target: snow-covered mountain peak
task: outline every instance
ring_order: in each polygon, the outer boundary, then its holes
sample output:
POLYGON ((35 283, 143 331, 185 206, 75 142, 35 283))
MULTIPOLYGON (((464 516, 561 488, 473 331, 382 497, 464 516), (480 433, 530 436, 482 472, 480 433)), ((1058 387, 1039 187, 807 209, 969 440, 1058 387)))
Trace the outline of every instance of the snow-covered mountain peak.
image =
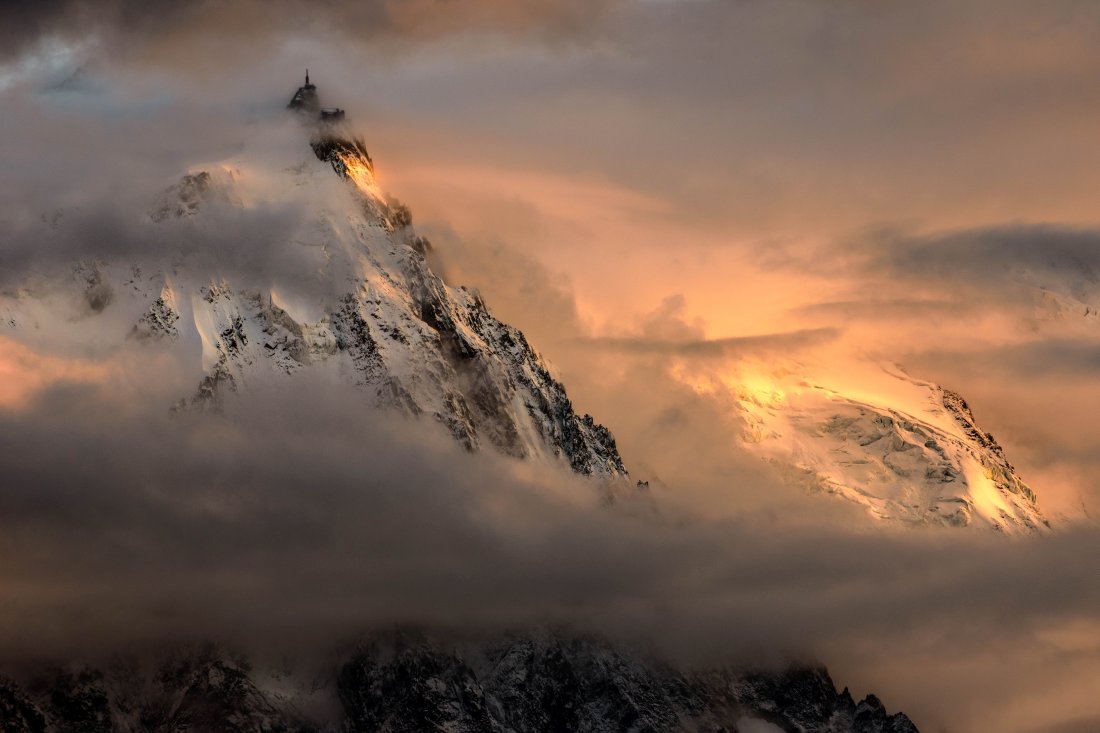
POLYGON ((468 450, 492 449, 513 457, 564 463, 578 473, 622 479, 627 475, 611 433, 588 416, 576 413, 564 389, 520 331, 496 319, 476 292, 443 283, 426 261, 430 243, 416 234, 408 208, 383 194, 374 177, 374 165, 363 142, 352 134, 341 113, 307 104, 281 123, 258 129, 240 153, 227 160, 194 166, 150 206, 145 231, 150 245, 132 256, 87 263, 76 277, 53 282, 42 297, 0 297, 0 308, 13 331, 27 335, 41 325, 71 319, 72 302, 80 302, 81 338, 105 345, 138 341, 150 348, 174 349, 202 368, 200 381, 178 406, 214 409, 250 384, 284 379, 307 370, 344 382, 365 407, 396 410, 439 423, 468 450))
POLYGON ((959 394, 934 384, 914 379, 895 366, 849 366, 843 371, 818 370, 806 365, 743 362, 719 379, 695 380, 683 377, 697 389, 728 397, 743 424, 742 443, 749 451, 777 466, 792 480, 855 502, 876 518, 915 525, 982 526, 1009 533, 1045 531, 1050 525, 1038 507, 1036 493, 1019 477, 993 436, 979 428, 969 406, 959 394))

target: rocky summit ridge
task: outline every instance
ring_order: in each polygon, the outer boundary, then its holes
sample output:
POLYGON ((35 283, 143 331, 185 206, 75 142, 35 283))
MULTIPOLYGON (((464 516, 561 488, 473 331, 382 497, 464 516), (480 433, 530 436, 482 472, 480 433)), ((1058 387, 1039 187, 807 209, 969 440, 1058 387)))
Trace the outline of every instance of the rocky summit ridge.
POLYGON ((577 413, 564 387, 520 331, 496 318, 477 292, 445 283, 429 265, 430 242, 414 231, 410 209, 384 194, 374 178, 374 163, 361 139, 352 134, 341 110, 320 107, 315 86, 307 81, 290 105, 300 122, 291 133, 301 147, 254 151, 190 171, 166 192, 150 212, 151 236, 185 244, 159 258, 153 246, 135 261, 120 259, 84 262, 49 288, 25 289, 0 295, 0 311, 8 328, 30 334, 48 321, 82 320, 85 331, 98 330, 98 341, 138 340, 153 348, 178 344, 201 353, 202 374, 193 394, 182 396, 177 408, 218 410, 235 393, 253 384, 308 371, 322 372, 355 386, 363 404, 433 419, 469 450, 491 449, 512 457, 563 463, 577 473, 621 481, 628 477, 611 432, 586 414, 577 413), (300 212, 286 231, 275 231, 264 244, 266 256, 303 265, 289 275, 281 271, 261 281, 249 277, 250 262, 223 263, 235 256, 226 223, 256 211, 260 217, 265 209, 300 212), (57 311, 72 310, 71 302, 80 302, 79 315, 57 311))

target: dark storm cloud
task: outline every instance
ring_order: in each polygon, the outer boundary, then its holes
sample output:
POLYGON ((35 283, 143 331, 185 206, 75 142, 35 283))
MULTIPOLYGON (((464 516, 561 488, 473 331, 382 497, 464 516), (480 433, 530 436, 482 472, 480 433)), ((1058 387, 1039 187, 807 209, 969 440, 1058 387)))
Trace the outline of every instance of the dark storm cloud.
MULTIPOLYGON (((1100 229, 1051 224, 1007 223, 978 228, 917 233, 893 229, 876 229, 857 236, 805 247, 778 247, 761 255, 758 262, 771 271, 811 271, 836 283, 846 283, 850 298, 803 305, 788 311, 794 317, 821 322, 899 323, 908 320, 921 324, 939 323, 949 331, 965 327, 965 319, 987 317, 996 312, 1010 314, 1022 326, 1038 329, 1038 322, 1065 319, 1076 320, 1095 315, 1100 299, 1100 229)), ((1065 353, 1068 365, 1080 363, 1080 353, 1065 353)), ((1051 343, 1038 349, 1066 350, 1066 343, 1051 343)), ((1027 347, 1020 347, 1019 358, 1025 358, 1027 347)))
POLYGON ((34 1, 17 0, 0 4, 0 61, 9 60, 33 48, 43 38, 73 43, 100 39, 117 54, 144 46, 155 54, 157 47, 219 39, 239 45, 261 44, 280 45, 288 35, 303 31, 359 41, 392 38, 431 38, 464 31, 537 32, 551 34, 577 31, 618 3, 613 0, 539 0, 523 3, 494 0, 456 3, 437 0, 369 0, 351 3, 321 3, 293 0, 222 2, 170 0, 52 0, 34 1))
POLYGON ((932 283, 965 281, 985 286, 1023 276, 1031 278, 1036 286, 1069 287, 1075 296, 1094 295, 1100 282, 1100 231, 1047 224, 1009 224, 1003 226, 914 236, 885 234, 871 237, 857 249, 867 258, 870 269, 906 279, 919 279, 932 283))
MULTIPOLYGON (((0 645, 6 657, 109 651, 121 644, 231 637, 245 644, 324 644, 396 622, 474 628, 563 622, 590 631, 655 640, 664 652, 710 661, 817 653, 839 661, 863 659, 871 639, 887 643, 902 657, 932 643, 952 651, 939 659, 946 669, 1009 635, 1022 650, 1041 649, 1044 630, 1092 618, 1100 597, 1090 562, 1060 562, 1060 557, 1094 558, 1100 550, 1096 533, 1071 531, 1029 543, 955 532, 850 532, 808 521, 818 510, 812 498, 802 512, 777 495, 773 510, 720 518, 671 512, 623 496, 608 508, 598 485, 554 470, 535 478, 504 459, 464 454, 447 436, 349 403, 346 393, 322 382, 300 381, 293 390, 251 391, 227 418, 152 410, 121 401, 111 390, 68 388, 46 394, 25 413, 0 412, 0 469, 7 488, 0 497, 0 544, 3 550, 0 645)), ((778 490, 727 477, 729 491, 778 490)))
POLYGON ((5 61, 20 54, 37 43, 42 37, 54 34, 62 30, 68 34, 75 30, 72 26, 79 16, 87 14, 90 9, 88 3, 65 0, 12 0, 0 6, 0 40, 4 49, 1 58, 5 61))

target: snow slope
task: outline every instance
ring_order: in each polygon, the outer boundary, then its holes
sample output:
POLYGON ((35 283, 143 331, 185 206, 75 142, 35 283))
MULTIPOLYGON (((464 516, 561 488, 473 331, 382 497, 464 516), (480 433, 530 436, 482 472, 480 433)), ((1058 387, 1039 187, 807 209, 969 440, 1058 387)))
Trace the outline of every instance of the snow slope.
POLYGON ((910 377, 896 367, 850 365, 842 372, 787 365, 743 363, 719 381, 695 382, 695 388, 728 395, 743 422, 742 443, 755 454, 777 466, 791 479, 859 504, 876 518, 916 525, 979 526, 1014 534, 1048 530, 1049 523, 1037 506, 1037 496, 1017 474, 994 437, 979 428, 966 401, 955 392, 910 377))

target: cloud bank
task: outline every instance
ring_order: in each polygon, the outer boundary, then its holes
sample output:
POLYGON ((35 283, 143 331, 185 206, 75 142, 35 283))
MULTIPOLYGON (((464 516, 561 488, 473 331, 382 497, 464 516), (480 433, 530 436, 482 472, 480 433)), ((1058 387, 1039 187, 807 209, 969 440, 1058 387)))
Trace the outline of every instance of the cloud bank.
MULTIPOLYGON (((1088 562, 1064 562, 1100 552, 1097 533, 1071 530, 1033 543, 948 532, 857 530, 856 517, 839 512, 832 524, 819 519, 836 508, 826 498, 801 497, 748 472, 721 476, 736 512, 687 500, 700 489, 675 476, 652 497, 605 506, 596 487, 578 478, 490 456, 464 454, 444 435, 389 414, 361 410, 333 385, 301 378, 276 390, 253 390, 224 417, 168 413, 159 399, 135 399, 110 386, 61 383, 19 410, 0 410, 4 491, 0 498, 4 552, 3 655, 7 659, 103 654, 137 644, 216 638, 259 649, 325 647, 374 628, 413 623, 471 630, 559 623, 647 644, 691 662, 778 663, 791 658, 824 657, 847 683, 907 702, 917 718, 933 723, 949 713, 977 728, 992 719, 980 700, 1010 694, 1021 714, 1047 694, 1007 669, 969 680, 972 661, 1011 640, 1009 658, 1062 685, 1100 655, 1100 646, 1087 644, 1100 598, 1088 562), (916 659, 938 670, 933 682, 910 668, 916 659)), ((725 467, 698 450, 708 476, 725 467)))

